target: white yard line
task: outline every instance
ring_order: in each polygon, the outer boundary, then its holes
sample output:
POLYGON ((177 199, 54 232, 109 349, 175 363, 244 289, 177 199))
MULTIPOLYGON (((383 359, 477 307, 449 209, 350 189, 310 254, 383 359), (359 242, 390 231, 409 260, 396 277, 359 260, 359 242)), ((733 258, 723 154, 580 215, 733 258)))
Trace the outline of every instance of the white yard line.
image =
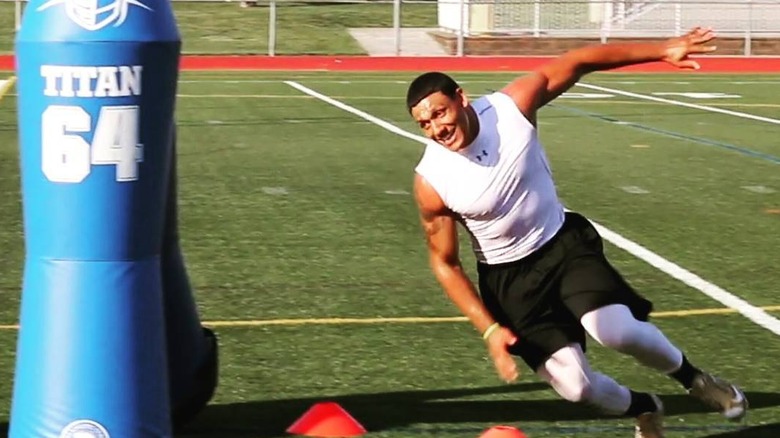
POLYGON ((780 120, 742 112, 734 111, 716 107, 702 105, 680 101, 658 97, 636 93, 584 83, 577 83, 577 86, 594 90, 602 91, 639 99, 663 103, 717 113, 748 119, 774 124, 780 125, 780 120))
POLYGON ((780 335, 780 320, 770 315, 764 310, 748 302, 728 291, 708 281, 636 243, 622 236, 591 220, 594 225, 604 239, 690 287, 695 289, 726 306, 735 310, 753 322, 777 335, 780 335))
MULTIPOLYGON (((751 321, 775 334, 780 336, 780 320, 775 318, 759 307, 755 306, 720 287, 708 281, 632 241, 616 233, 597 223, 592 222, 604 239, 621 249, 631 254, 663 272, 726 306, 735 310, 751 321)), ((345 111, 369 121, 389 131, 408 139, 423 143, 427 141, 424 137, 410 133, 392 124, 370 114, 315 91, 294 81, 284 81, 290 86, 302 92, 345 111)), ((635 97, 657 99, 649 96, 629 94, 635 97)), ((677 102, 666 99, 658 99, 666 103, 677 102)), ((603 91, 615 92, 619 94, 617 90, 604 89, 603 91)))

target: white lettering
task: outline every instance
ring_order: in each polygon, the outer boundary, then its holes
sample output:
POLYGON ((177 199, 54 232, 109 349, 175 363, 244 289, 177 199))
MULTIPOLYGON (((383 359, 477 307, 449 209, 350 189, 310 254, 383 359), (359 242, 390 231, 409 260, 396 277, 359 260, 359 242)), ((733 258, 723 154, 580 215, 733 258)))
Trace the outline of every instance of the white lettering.
POLYGON ((45 82, 44 95, 55 97, 80 97, 84 98, 101 97, 125 97, 142 95, 142 73, 143 67, 139 65, 121 66, 77 66, 43 65, 39 71, 45 82))
POLYGON ((79 97, 93 97, 93 94, 91 86, 91 80, 97 77, 97 67, 80 67, 74 75, 74 76, 79 78, 78 89, 76 95, 79 97))
POLYGON ((73 69, 63 69, 60 71, 61 81, 60 86, 59 95, 65 97, 71 97, 75 96, 73 88, 73 69))
POLYGON ((121 83, 120 91, 121 95, 141 95, 141 78, 142 66, 138 65, 133 66, 119 66, 120 85, 121 83))
POLYGON ((117 79, 118 68, 113 66, 111 67, 98 67, 98 76, 95 88, 95 97, 115 97, 119 96, 119 89, 117 79))
POLYGON ((45 79, 46 85, 44 91, 44 95, 49 96, 58 96, 57 79, 60 75, 59 73, 60 69, 58 66, 46 65, 41 65, 41 74, 45 79))

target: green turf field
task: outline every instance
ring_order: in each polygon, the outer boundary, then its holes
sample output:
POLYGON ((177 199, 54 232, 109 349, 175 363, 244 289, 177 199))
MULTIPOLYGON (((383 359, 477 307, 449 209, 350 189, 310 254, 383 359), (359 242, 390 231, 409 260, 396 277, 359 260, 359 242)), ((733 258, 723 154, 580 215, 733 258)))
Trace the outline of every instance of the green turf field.
MULTIPOLYGON (((188 268, 204 320, 218 332, 221 349, 221 383, 211 406, 180 436, 234 438, 282 437, 290 424, 316 401, 337 400, 369 430, 369 437, 477 437, 485 428, 503 423, 521 428, 531 437, 628 437, 633 435, 629 420, 609 419, 561 400, 525 368, 518 384, 505 385, 496 377, 480 338, 449 303, 428 271, 424 244, 410 194, 412 173, 422 145, 290 86, 289 80, 416 134, 402 104, 409 73, 183 73, 178 104, 181 232, 188 268)), ((607 253, 627 278, 657 304, 655 322, 699 365, 744 385, 753 408, 745 424, 727 423, 686 396, 674 382, 634 364, 633 360, 590 344, 592 365, 638 390, 658 390, 667 406, 669 437, 774 437, 780 435, 780 381, 775 373, 780 357, 780 337, 699 291, 736 295, 746 301, 740 306, 762 306, 771 317, 766 325, 778 333, 780 310, 777 289, 780 236, 780 105, 776 104, 780 83, 773 75, 592 75, 585 82, 605 89, 576 88, 540 113, 540 130, 565 204, 630 241, 619 246, 635 251, 640 244, 670 264, 660 269, 610 243, 607 253), (620 90, 706 107, 693 108, 621 95, 620 90), (662 95, 652 93, 725 93, 721 95, 662 95), (714 113, 706 108, 727 109, 729 114, 714 113), (678 275, 694 287, 670 276, 678 275)), ((23 250, 20 209, 15 97, 13 88, 0 103, 0 322, 12 326, 17 320, 23 250)), ((12 385, 16 329, 0 329, 0 421, 7 420, 12 385)), ((511 76, 464 73, 455 75, 473 95, 500 87, 511 76)), ((465 250, 467 267, 473 272, 473 260, 465 250)))

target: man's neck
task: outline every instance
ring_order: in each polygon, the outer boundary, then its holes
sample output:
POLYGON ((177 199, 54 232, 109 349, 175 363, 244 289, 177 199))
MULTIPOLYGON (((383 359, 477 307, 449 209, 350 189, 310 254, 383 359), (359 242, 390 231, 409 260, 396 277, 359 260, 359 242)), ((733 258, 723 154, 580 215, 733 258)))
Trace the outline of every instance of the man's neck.
POLYGON ((467 116, 466 145, 463 150, 467 150, 471 146, 476 139, 478 135, 480 130, 480 126, 479 119, 473 106, 469 105, 466 109, 467 116))

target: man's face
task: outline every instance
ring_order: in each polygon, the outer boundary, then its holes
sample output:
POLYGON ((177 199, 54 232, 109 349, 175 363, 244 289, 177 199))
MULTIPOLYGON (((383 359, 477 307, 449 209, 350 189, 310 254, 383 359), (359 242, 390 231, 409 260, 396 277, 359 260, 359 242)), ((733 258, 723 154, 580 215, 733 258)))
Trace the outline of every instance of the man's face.
POLYGON ((469 122, 466 110, 468 103, 467 98, 459 88, 455 97, 451 98, 440 92, 428 95, 412 108, 411 113, 426 136, 452 151, 458 151, 468 146, 467 139, 469 122))

